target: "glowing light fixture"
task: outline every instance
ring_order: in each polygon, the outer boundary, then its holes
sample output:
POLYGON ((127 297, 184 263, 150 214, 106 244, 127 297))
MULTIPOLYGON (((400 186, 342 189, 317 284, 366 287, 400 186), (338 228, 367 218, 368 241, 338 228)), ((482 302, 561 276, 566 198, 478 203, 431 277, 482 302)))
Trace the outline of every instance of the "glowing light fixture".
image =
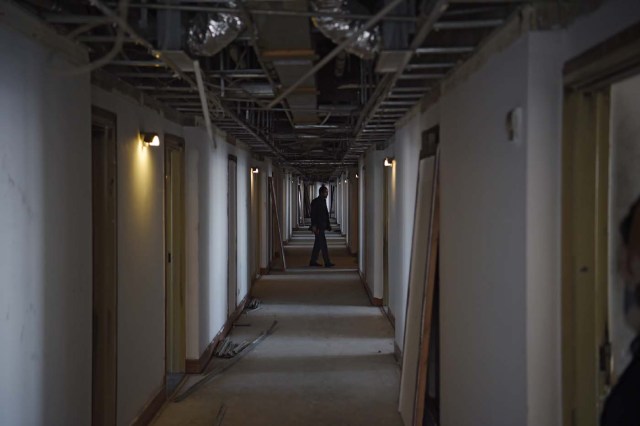
POLYGON ((387 167, 391 167, 393 166, 394 158, 392 157, 386 157, 384 161, 384 166, 387 167))
POLYGON ((349 181, 346 179, 345 178, 344 183, 347 183, 349 181))
POLYGON ((254 168, 253 166, 251 169, 251 173, 253 174, 257 174, 259 173, 259 169, 256 167, 254 168))
POLYGON ((356 172, 355 177, 357 180, 359 177, 359 176, 356 172))
POLYGON ((140 137, 144 144, 148 146, 160 146, 160 139, 158 134, 157 133, 147 132, 140 132, 140 137))

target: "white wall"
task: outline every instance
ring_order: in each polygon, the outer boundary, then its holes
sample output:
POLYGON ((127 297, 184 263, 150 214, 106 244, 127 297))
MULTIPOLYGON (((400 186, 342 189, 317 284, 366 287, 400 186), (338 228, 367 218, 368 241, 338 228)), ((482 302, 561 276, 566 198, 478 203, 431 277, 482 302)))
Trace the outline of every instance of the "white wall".
POLYGON ((251 281, 251 275, 249 259, 251 249, 249 232, 250 208, 250 157, 248 151, 241 147, 228 145, 220 134, 216 135, 218 149, 214 149, 203 128, 186 127, 184 131, 186 146, 187 192, 186 197, 187 233, 186 238, 188 262, 187 271, 187 359, 198 359, 215 336, 223 327, 227 319, 227 304, 228 218, 227 214, 228 156, 235 155, 237 159, 237 251, 237 263, 238 302, 247 294, 251 281))
POLYGON ((164 136, 167 132, 177 136, 182 136, 182 127, 161 117, 156 111, 146 107, 142 107, 132 98, 92 87, 92 103, 117 115, 118 223, 118 396, 118 424, 128 424, 138 415, 143 407, 163 385, 165 373, 165 339, 164 214, 164 144, 157 148, 144 146, 139 139, 139 131, 152 131, 164 136))
POLYGON ((441 99, 441 256, 440 260, 441 346, 441 418, 444 425, 526 425, 525 256, 526 147, 508 142, 504 124, 507 112, 518 106, 525 107, 527 102, 527 45, 522 38, 503 52, 492 57, 485 66, 441 99))
POLYGON ((0 423, 8 425, 89 424, 91 420, 91 326, 92 300, 90 83, 88 75, 73 76, 66 73, 72 68, 62 56, 49 50, 0 24, 0 70, 0 201, 0 342, 0 423))

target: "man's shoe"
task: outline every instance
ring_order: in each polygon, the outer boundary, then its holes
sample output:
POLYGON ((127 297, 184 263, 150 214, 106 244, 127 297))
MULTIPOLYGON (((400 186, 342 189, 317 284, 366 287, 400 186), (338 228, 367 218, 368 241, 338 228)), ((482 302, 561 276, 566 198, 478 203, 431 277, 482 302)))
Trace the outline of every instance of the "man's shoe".
POLYGON ((322 266, 322 265, 316 262, 311 262, 310 261, 309 266, 316 267, 322 266))
POLYGON ((328 268, 331 267, 335 266, 336 265, 330 262, 328 264, 327 262, 324 266, 328 268))

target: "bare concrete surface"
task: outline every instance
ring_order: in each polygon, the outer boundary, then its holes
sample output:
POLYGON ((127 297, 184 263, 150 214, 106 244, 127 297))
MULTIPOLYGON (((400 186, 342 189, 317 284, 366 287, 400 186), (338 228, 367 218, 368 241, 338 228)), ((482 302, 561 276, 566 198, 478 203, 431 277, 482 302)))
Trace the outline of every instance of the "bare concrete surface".
MULTIPOLYGON (((287 264, 287 269, 299 270, 303 270, 311 269, 317 272, 320 272, 317 267, 309 267, 309 263, 314 242, 314 236, 312 232, 304 229, 294 231, 289 242, 284 247, 287 264)), ((329 251, 330 259, 335 265, 332 269, 339 270, 357 270, 357 257, 349 254, 346 247, 346 240, 339 232, 327 231, 325 234, 329 251)), ((322 254, 320 253, 317 261, 322 265, 323 261, 322 254)))
MULTIPOLYGON (((233 341, 252 340, 277 320, 278 324, 273 334, 265 339, 227 370, 197 390, 183 401, 167 403, 153 424, 158 425, 268 426, 289 425, 401 426, 402 422, 397 410, 400 372, 393 356, 393 329, 377 307, 371 307, 356 272, 290 273, 264 276, 253 288, 253 295, 262 301, 260 308, 242 315, 231 333, 233 341)), ((202 376, 191 376, 178 392, 182 392, 202 376)), ((231 361, 214 358, 210 370, 231 361)))

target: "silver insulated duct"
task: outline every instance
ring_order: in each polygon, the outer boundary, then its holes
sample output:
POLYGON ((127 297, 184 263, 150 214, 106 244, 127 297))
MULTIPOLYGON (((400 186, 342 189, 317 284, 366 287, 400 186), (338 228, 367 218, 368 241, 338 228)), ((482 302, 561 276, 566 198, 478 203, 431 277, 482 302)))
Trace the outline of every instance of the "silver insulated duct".
MULTIPOLYGON (((327 37, 337 44, 349 37, 356 32, 360 32, 364 22, 336 17, 321 16, 312 18, 315 26, 327 37)), ((372 29, 363 31, 359 35, 345 50, 363 59, 373 59, 380 49, 382 43, 379 26, 372 29)), ((315 11, 336 14, 344 14, 348 13, 346 1, 342 0, 312 0, 311 3, 315 11)))
MULTIPOLYGON (((212 56, 219 52, 232 42, 245 28, 245 22, 238 16, 230 13, 218 12, 220 13, 200 14, 195 17, 188 29, 188 34, 187 43, 190 50, 194 55, 203 56, 212 56)), ((229 8, 235 8, 235 2, 228 2, 229 8)))

